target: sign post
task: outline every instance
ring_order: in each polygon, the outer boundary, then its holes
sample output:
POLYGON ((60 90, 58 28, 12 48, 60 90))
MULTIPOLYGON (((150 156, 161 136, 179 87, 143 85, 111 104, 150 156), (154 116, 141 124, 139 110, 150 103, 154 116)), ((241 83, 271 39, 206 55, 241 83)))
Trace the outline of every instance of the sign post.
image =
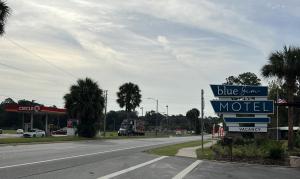
POLYGON ((225 122, 228 127, 228 132, 267 132, 267 124, 270 123, 270 119, 267 114, 274 114, 274 101, 270 100, 267 100, 268 92, 268 87, 264 86, 248 86, 226 85, 211 85, 214 96, 219 98, 219 100, 212 100, 211 104, 214 110, 218 114, 222 114, 225 122), (245 127, 243 124, 251 124, 245 127), (239 117, 242 115, 246 116, 248 117, 239 117))

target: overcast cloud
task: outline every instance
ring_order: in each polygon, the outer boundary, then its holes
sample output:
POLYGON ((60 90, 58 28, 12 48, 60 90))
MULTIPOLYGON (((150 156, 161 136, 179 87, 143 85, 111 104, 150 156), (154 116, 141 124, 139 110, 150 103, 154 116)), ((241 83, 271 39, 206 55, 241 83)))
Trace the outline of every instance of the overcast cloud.
POLYGON ((43 104, 63 107, 64 103, 62 98, 72 84, 79 78, 90 77, 97 81, 101 88, 109 90, 108 110, 119 110, 116 100, 116 93, 120 85, 130 81, 138 84, 142 90, 143 100, 142 105, 146 111, 155 109, 155 103, 145 98, 151 97, 159 99, 159 112, 165 112, 168 104, 170 114, 184 113, 193 107, 200 108, 200 90, 205 89, 206 115, 214 115, 209 102, 213 98, 209 85, 223 83, 226 77, 249 71, 259 75, 259 71, 271 51, 281 49, 285 44, 300 45, 299 35, 300 3, 296 1, 258 0, 241 1, 237 0, 162 0, 100 0, 7 0, 8 4, 13 10, 6 27, 7 33, 0 40, 0 90, 1 100, 10 95, 14 99, 34 99, 43 104))

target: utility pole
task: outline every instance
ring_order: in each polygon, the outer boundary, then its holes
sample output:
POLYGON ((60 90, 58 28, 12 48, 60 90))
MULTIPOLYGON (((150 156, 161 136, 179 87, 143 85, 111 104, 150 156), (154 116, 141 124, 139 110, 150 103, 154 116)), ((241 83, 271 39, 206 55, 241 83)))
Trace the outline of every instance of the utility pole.
POLYGON ((103 126, 104 124, 103 129, 103 134, 105 138, 106 135, 106 118, 107 114, 106 116, 107 110, 107 96, 108 90, 106 90, 104 91, 105 95, 105 108, 104 119, 103 126))
POLYGON ((203 144, 204 146, 203 135, 204 121, 203 122, 204 118, 204 91, 202 88, 201 93, 201 131, 202 145, 202 154, 203 152, 204 148, 203 144))
POLYGON ((169 127, 170 129, 169 124, 168 111, 168 105, 166 105, 167 112, 166 116, 167 122, 167 131, 169 134, 169 127))
POLYGON ((155 127, 155 134, 157 137, 157 131, 158 133, 157 129, 158 125, 158 99, 150 98, 146 98, 154 101, 156 101, 156 114, 155 127))
POLYGON ((277 106, 276 114, 277 122, 277 128, 276 132, 277 136, 277 142, 279 139, 279 110, 278 101, 279 97, 278 88, 277 89, 277 100, 276 98, 277 102, 276 100, 277 106))
MULTIPOLYGON (((30 128, 32 131, 33 127, 34 115, 34 111, 31 111, 30 125, 30 128)), ((34 106, 34 104, 36 100, 32 100, 31 103, 32 101, 31 106, 34 106)))

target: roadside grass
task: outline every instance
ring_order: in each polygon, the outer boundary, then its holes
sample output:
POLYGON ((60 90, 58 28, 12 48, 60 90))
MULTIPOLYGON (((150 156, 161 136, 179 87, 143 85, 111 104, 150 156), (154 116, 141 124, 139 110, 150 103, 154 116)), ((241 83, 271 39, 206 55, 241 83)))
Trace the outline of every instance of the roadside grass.
MULTIPOLYGON (((118 132, 116 131, 107 131, 105 134, 106 137, 118 137, 118 132)), ((101 132, 101 136, 103 137, 103 132, 101 132)))
MULTIPOLYGON (((229 146, 222 144, 222 141, 218 141, 215 145, 204 149, 203 154, 201 149, 196 150, 197 158, 200 159, 217 160, 253 163, 277 165, 286 165, 285 158, 288 157, 286 141, 278 141, 266 139, 256 139, 252 140, 246 139, 235 139, 232 148, 232 158, 231 158, 229 146)), ((296 150, 292 151, 297 154, 296 150)))
POLYGON ((214 160, 215 159, 212 149, 210 147, 204 148, 202 153, 202 149, 201 148, 196 150, 197 158, 200 159, 214 160))
MULTIPOLYGON (((49 143, 54 142, 73 141, 92 140, 112 139, 124 139, 143 138, 168 137, 170 136, 164 133, 158 133, 157 137, 154 132, 146 132, 145 136, 118 136, 116 131, 107 131, 105 136, 104 138, 103 133, 101 133, 101 135, 94 138, 86 138, 75 136, 62 136, 56 137, 50 136, 52 137, 34 138, 25 138, 21 137, 11 138, 0 138, 0 144, 16 144, 35 143, 49 143)), ((8 133, 13 134, 13 132, 16 133, 14 130, 4 130, 4 133, 8 133)))
POLYGON ((157 133, 157 134, 156 136, 155 132, 146 132, 144 136, 118 136, 118 135, 117 131, 109 131, 108 133, 107 131, 104 138, 103 134, 104 136, 103 132, 102 132, 99 137, 98 135, 99 138, 108 139, 119 139, 136 138, 152 138, 159 137, 157 138, 165 137, 169 137, 169 134, 165 133, 157 133))
POLYGON ((16 134, 16 130, 3 130, 3 134, 16 134))
POLYGON ((86 138, 70 136, 64 136, 62 137, 52 137, 34 138, 22 138, 24 137, 16 138, 1 138, 0 140, 0 144, 12 144, 29 143, 41 143, 46 142, 44 143, 53 142, 71 141, 89 140, 93 140, 93 138, 86 138))
MULTIPOLYGON (((175 156, 177 154, 179 150, 183 148, 192 147, 201 146, 202 142, 199 140, 195 141, 194 141, 182 143, 170 145, 162 147, 151 149, 144 152, 146 152, 150 154, 160 155, 167 156, 175 156)), ((209 141, 204 141, 204 144, 208 142, 209 141)))

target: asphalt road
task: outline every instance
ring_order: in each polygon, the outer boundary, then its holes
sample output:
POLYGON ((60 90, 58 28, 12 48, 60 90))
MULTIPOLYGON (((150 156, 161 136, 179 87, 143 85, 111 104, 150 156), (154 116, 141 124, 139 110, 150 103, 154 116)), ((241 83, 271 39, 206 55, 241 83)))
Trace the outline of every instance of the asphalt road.
POLYGON ((140 139, 113 140, 73 142, 49 144, 23 145, 13 146, 0 146, 0 178, 6 179, 15 178, 24 178, 61 179, 81 179, 128 178, 136 179, 161 178, 221 178, 270 178, 274 179, 279 178, 298 178, 300 175, 300 170, 283 167, 270 167, 266 166, 225 163, 205 161, 200 161, 195 159, 179 157, 164 157, 146 154, 141 151, 161 145, 166 145, 172 143, 176 143, 195 140, 200 140, 200 137, 174 137, 170 138, 140 139))

